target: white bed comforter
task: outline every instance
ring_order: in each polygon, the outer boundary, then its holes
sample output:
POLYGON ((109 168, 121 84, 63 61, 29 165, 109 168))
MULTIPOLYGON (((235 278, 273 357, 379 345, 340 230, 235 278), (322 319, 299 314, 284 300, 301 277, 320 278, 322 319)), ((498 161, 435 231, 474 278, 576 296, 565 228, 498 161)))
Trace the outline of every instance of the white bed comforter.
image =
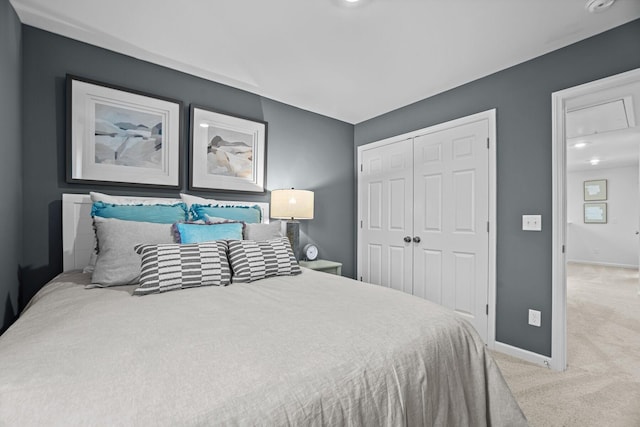
POLYGON ((79 273, 64 273, 40 291, 19 319, 0 339, 0 426, 93 425, 190 426, 194 425, 391 426, 526 426, 526 420, 503 379, 499 369, 470 325, 449 311, 421 299, 392 290, 306 269, 301 276, 272 278, 248 284, 190 289, 140 297, 131 296, 132 287, 84 290, 90 276, 79 273))

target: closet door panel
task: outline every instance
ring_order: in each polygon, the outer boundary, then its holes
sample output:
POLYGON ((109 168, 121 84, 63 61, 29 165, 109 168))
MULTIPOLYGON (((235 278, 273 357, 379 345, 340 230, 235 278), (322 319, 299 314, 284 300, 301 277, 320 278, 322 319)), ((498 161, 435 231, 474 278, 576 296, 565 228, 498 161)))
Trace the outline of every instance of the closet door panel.
POLYGON ((414 234, 421 239, 414 247, 414 285, 415 293, 454 310, 473 324, 484 339, 487 335, 487 318, 485 310, 488 287, 488 250, 489 238, 487 230, 488 212, 488 151, 487 147, 488 121, 479 121, 450 128, 414 138, 414 170, 415 178, 414 199, 416 208, 414 214, 414 234))
POLYGON ((360 234, 361 252, 359 256, 363 261, 362 280, 411 293, 413 277, 412 268, 413 259, 411 242, 406 242, 405 237, 412 236, 413 220, 413 181, 412 140, 405 140, 363 151, 361 171, 359 177, 359 188, 364 190, 360 200, 361 224, 360 234))
POLYGON ((415 249, 417 255, 413 258, 420 258, 419 263, 425 267, 414 272, 414 295, 436 302, 442 301, 442 264, 443 260, 442 251, 425 249, 415 249))

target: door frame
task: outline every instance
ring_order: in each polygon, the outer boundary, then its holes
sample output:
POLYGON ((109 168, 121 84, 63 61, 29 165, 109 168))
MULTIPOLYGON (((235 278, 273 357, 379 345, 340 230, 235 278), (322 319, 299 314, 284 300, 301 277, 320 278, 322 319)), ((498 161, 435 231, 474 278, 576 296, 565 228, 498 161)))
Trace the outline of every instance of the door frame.
POLYGON ((598 91, 640 81, 640 68, 552 93, 552 225, 552 336, 551 357, 548 363, 553 370, 564 371, 567 367, 567 328, 566 323, 567 301, 566 276, 566 258, 565 254, 567 210, 566 183, 566 158, 565 115, 566 105, 569 100, 598 91))
POLYGON ((489 306, 487 323, 487 340, 486 345, 491 349, 495 349, 496 278, 496 238, 497 234, 496 209, 496 196, 497 192, 496 183, 496 150, 497 142, 496 119, 496 109, 492 109, 399 135, 358 146, 357 151, 356 177, 357 185, 357 246, 356 250, 357 280, 362 277, 362 261, 360 255, 362 247, 361 237, 362 211, 361 200, 360 175, 362 164, 362 155, 363 151, 423 135, 437 132, 447 129, 480 121, 487 120, 488 124, 489 147, 488 160, 489 187, 488 192, 488 211, 489 229, 488 252, 488 278, 487 301, 489 306))

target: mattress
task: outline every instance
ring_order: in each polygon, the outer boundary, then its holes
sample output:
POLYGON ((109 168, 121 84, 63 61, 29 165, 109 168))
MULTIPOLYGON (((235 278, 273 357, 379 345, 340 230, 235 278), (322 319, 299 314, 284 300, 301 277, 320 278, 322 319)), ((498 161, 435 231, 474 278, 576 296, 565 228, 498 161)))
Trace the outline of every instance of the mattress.
POLYGON ((132 296, 133 286, 85 289, 91 277, 80 272, 64 272, 39 291, 16 323, 0 339, 0 425, 145 425, 168 426, 223 425, 298 425, 518 426, 528 424, 496 365, 472 326, 449 310, 405 293, 303 268, 301 275, 273 277, 255 282, 224 287, 203 287, 143 296, 132 296))

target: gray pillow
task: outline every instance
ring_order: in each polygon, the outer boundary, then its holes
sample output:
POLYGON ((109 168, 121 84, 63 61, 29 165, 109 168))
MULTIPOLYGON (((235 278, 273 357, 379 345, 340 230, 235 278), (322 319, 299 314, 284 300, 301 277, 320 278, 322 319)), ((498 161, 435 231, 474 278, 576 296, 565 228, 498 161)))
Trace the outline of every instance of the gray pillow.
POLYGON ((213 241, 190 244, 137 245, 136 250, 142 257, 141 265, 140 286, 134 291, 134 295, 141 295, 202 286, 225 286, 230 284, 231 273, 226 253, 227 245, 224 240, 213 241))
POLYGON ((233 273, 231 280, 232 283, 246 283, 272 276, 291 275, 296 275, 302 273, 293 253, 287 237, 281 237, 281 238, 264 241, 242 240, 231 240, 227 242, 228 246, 228 257, 233 273))
POLYGON ((245 240, 263 241, 278 238, 283 236, 281 229, 281 221, 274 221, 267 224, 263 223, 246 223, 243 234, 245 240))
POLYGON ((149 244, 174 243, 171 224, 163 224, 121 220, 110 218, 104 218, 95 216, 94 221, 98 246, 98 255, 92 277, 92 285, 102 287, 132 284, 138 283, 140 272, 140 257, 134 249, 137 244, 149 244))

